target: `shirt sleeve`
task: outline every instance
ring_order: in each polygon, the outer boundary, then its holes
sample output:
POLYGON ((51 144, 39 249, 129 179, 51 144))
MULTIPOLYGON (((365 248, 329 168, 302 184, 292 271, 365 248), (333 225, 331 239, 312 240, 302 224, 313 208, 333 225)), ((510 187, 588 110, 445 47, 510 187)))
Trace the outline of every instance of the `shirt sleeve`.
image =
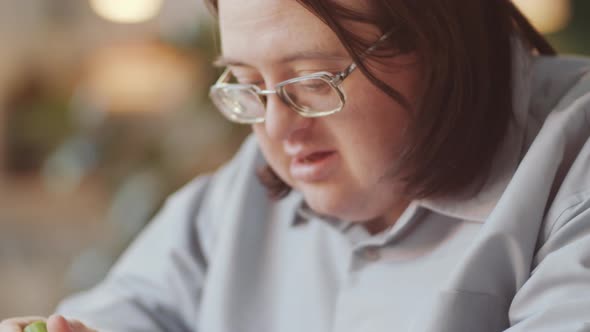
MULTIPOLYGON (((575 332, 590 331, 590 198, 571 206, 568 210, 564 211, 562 217, 576 215, 563 226, 554 232, 551 237, 539 250, 539 262, 533 270, 529 279, 517 293, 512 302, 510 309, 510 319, 512 326, 506 331, 515 332, 525 331, 529 332, 542 331, 568 331, 575 332)), ((585 193, 590 196, 590 192, 585 193)))
POLYGON ((555 194, 554 203, 547 212, 548 218, 540 234, 530 276, 515 295, 509 309, 509 318, 512 327, 505 331, 516 332, 524 331, 531 332, 544 331, 583 332, 590 331, 590 107, 590 73, 585 66, 585 73, 557 107, 576 115, 567 127, 557 129, 565 131, 560 134, 564 137, 575 128, 577 133, 569 149, 565 149, 561 153, 568 162, 564 168, 559 170, 557 175, 566 174, 555 194))
POLYGON ((232 160, 211 176, 199 177, 171 196, 160 211, 123 254, 104 280, 94 288, 66 299, 57 307, 57 312, 69 318, 78 319, 89 326, 102 332, 118 331, 133 332, 174 332, 197 331, 200 322, 201 302, 207 271, 214 259, 219 236, 229 217, 224 214, 229 200, 240 202, 244 197, 231 194, 245 192, 256 182, 255 171, 264 162, 255 139, 251 134, 244 142, 232 160))
POLYGON ((100 331, 121 331, 134 332, 163 331, 176 332, 193 331, 198 319, 199 301, 206 269, 207 263, 200 238, 209 235, 201 233, 205 230, 198 221, 201 206, 205 198, 210 179, 206 177, 202 177, 168 199, 163 208, 134 241, 111 270, 105 280, 92 289, 69 298, 62 302, 56 311, 69 318, 75 318, 100 331))
POLYGON ((555 152, 557 158, 562 157, 565 161, 557 172, 556 178, 560 186, 554 185, 553 202, 546 212, 545 220, 538 238, 536 252, 532 263, 530 276, 515 295, 509 308, 510 332, 570 331, 575 332, 590 331, 590 112, 588 108, 590 104, 589 79, 578 85, 563 104, 572 105, 565 108, 572 116, 563 128, 555 128, 562 131, 559 135, 571 141, 567 147, 555 152))

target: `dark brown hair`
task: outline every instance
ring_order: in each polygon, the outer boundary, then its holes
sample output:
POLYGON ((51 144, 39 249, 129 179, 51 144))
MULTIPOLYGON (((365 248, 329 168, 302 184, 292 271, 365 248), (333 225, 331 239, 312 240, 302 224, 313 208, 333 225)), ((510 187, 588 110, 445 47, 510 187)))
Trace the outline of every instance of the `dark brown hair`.
MULTIPOLYGON (((400 93, 376 77, 361 55, 374 40, 365 40, 346 27, 351 22, 360 22, 374 25, 383 32, 394 31, 379 50, 369 55, 372 60, 413 52, 418 56, 423 76, 423 84, 417 108, 410 113, 410 125, 405 134, 407 144, 393 168, 392 176, 399 175, 403 179, 409 198, 421 198, 456 194, 472 185, 479 189, 488 176, 493 159, 503 141, 513 112, 512 99, 513 94, 511 44, 514 37, 521 37, 530 51, 542 54, 555 54, 554 50, 509 0, 369 0, 370 12, 361 12, 345 7, 334 0, 297 0, 333 30, 358 66, 371 82, 407 108, 409 103, 400 93)), ((266 166, 257 174, 273 198, 280 198, 291 190, 270 167, 266 166)), ((206 0, 215 13, 217 9, 216 0, 206 0)))

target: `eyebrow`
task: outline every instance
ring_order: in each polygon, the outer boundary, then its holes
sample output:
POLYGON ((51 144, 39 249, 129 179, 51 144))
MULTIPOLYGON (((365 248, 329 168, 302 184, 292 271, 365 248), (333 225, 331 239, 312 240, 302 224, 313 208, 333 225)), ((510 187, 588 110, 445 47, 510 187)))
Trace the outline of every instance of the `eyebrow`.
MULTIPOLYGON (((337 61, 350 60, 350 56, 335 52, 306 51, 302 52, 299 52, 288 55, 277 60, 277 63, 288 63, 296 61, 307 60, 320 60, 337 61)), ((245 62, 222 56, 218 56, 213 62, 214 67, 225 67, 229 66, 244 67, 255 67, 251 65, 246 63, 245 62)))

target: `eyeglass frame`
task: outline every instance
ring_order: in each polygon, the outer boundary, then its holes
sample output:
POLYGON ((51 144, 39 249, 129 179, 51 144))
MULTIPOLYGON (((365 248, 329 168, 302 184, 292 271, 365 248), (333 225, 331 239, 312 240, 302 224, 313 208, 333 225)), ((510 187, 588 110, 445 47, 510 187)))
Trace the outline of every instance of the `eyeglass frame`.
MULTIPOLYGON (((214 85, 210 86, 209 96, 211 97, 218 90, 224 89, 249 91, 256 95, 264 109, 266 108, 266 96, 271 95, 278 95, 283 102, 302 117, 313 118, 327 116, 339 112, 343 109, 346 102, 346 96, 341 86, 344 80, 357 68, 357 64, 353 62, 342 71, 336 73, 332 73, 324 71, 314 73, 293 78, 277 83, 273 89, 263 89, 254 84, 229 83, 231 72, 230 68, 226 68, 214 85), (306 112, 304 108, 292 101, 284 91, 283 87, 298 82, 313 79, 319 79, 329 84, 336 93, 340 99, 340 105, 333 110, 316 112, 306 112)), ((244 120, 237 117, 229 118, 230 114, 220 110, 222 114, 226 116, 231 121, 244 124, 253 124, 265 122, 265 117, 257 118, 250 120, 244 120)), ((374 50, 380 43, 391 35, 393 31, 388 31, 361 54, 361 59, 374 50)))

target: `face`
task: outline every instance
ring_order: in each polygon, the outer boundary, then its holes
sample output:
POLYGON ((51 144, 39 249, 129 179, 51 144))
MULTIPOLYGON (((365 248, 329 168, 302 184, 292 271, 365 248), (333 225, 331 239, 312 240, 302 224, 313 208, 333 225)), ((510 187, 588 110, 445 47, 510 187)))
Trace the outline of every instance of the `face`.
MULTIPOLYGON (((342 111, 326 117, 305 119, 292 110, 275 95, 268 97, 265 122, 252 126, 267 162, 286 183, 303 194, 308 205, 318 213, 356 222, 367 222, 391 219, 401 208, 406 206, 408 199, 400 195, 402 187, 400 181, 389 174, 403 145, 402 135, 408 123, 408 111, 376 87, 357 68, 342 84, 347 101, 342 111)), ((219 0, 219 19, 221 35, 222 56, 239 82, 259 84, 262 88, 273 89, 277 83, 295 77, 320 71, 339 72, 353 62, 334 33, 317 17, 293 0, 248 0, 247 6, 243 0, 219 0)), ((418 77, 418 69, 413 55, 405 55, 379 63, 366 60, 377 76, 404 95, 411 103, 415 103, 418 77)), ((377 40, 380 34, 374 27, 355 25, 356 32, 377 40)))

